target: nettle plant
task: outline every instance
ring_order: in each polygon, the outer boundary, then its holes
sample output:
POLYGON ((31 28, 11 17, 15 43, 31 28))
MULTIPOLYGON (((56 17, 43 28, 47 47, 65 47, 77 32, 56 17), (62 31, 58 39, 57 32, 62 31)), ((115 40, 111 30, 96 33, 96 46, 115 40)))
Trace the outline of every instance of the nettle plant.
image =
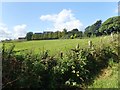
POLYGON ((64 84, 70 86, 85 87, 86 83, 87 85, 89 81, 93 79, 91 71, 93 71, 93 70, 95 66, 94 66, 96 62, 95 62, 94 58, 90 52, 90 50, 88 49, 80 49, 78 44, 75 49, 72 49, 68 52, 70 53, 64 54, 66 55, 62 58, 64 59, 59 60, 59 62, 57 66, 55 67, 55 71, 58 76, 59 76, 58 81, 60 81, 62 82, 58 84, 64 84))

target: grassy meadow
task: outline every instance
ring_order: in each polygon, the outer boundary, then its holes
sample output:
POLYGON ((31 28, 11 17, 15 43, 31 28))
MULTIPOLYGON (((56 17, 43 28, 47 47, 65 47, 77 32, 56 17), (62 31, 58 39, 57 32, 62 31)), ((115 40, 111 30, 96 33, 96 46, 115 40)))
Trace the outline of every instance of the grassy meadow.
POLYGON ((91 88, 119 88, 118 81, 119 77, 118 76, 118 64, 114 64, 114 66, 113 64, 111 68, 109 65, 109 67, 103 70, 101 74, 97 77, 93 84, 88 87, 91 88))
POLYGON ((22 50, 27 49, 36 51, 34 52, 37 53, 41 50, 49 50, 49 53, 53 55, 61 51, 66 51, 72 48, 74 48, 78 43, 80 47, 80 48, 84 48, 88 47, 88 41, 92 41, 93 45, 97 47, 98 46, 102 44, 100 43, 105 43, 106 45, 108 44, 109 46, 110 41, 109 43, 110 39, 108 39, 112 37, 109 36, 106 36, 102 37, 95 37, 91 38, 79 39, 66 39, 50 40, 40 40, 28 41, 16 42, 18 41, 13 41, 10 43, 5 44, 9 47, 12 43, 13 44, 15 45, 15 49, 16 51, 18 50, 22 50))

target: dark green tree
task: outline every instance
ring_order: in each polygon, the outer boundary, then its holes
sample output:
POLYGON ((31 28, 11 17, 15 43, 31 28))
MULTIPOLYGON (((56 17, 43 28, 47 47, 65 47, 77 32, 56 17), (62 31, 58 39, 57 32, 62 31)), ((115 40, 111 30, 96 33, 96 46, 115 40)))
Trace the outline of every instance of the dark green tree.
POLYGON ((85 35, 90 37, 92 35, 96 35, 97 36, 98 35, 98 31, 102 23, 102 22, 103 21, 99 20, 97 21, 92 25, 85 28, 85 32, 84 33, 85 35), (91 33, 91 34, 90 35, 90 33, 91 33))
POLYGON ((65 28, 64 27, 63 31, 66 36, 67 33, 67 29, 65 28))
POLYGON ((120 32, 120 16, 116 16, 114 17, 108 18, 101 26, 99 29, 99 33, 100 32, 103 34, 108 34, 108 35, 112 33, 113 31, 115 33, 120 32))
POLYGON ((32 39, 33 32, 28 32, 26 35, 26 38, 29 42, 29 40, 33 40, 32 39))

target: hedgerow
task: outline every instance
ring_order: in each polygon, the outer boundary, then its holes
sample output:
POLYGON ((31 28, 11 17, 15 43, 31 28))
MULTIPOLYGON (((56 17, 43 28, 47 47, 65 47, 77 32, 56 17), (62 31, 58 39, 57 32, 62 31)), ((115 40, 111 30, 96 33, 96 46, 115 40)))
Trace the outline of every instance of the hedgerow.
POLYGON ((2 72, 2 77, 3 89, 6 88, 38 88, 46 90, 52 89, 75 88, 79 88, 83 89, 94 82, 96 76, 100 73, 101 69, 108 67, 109 63, 110 60, 114 60, 114 62, 118 62, 118 55, 114 49, 119 47, 113 47, 105 45, 97 47, 96 47, 93 45, 90 46, 90 47, 82 49, 81 49, 78 44, 77 47, 70 50, 68 51, 70 52, 60 52, 59 55, 55 56, 50 56, 49 52, 46 50, 42 51, 41 50, 39 54, 34 54, 33 51, 28 50, 24 51, 19 51, 19 54, 16 54, 16 50, 15 52, 14 49, 15 45, 13 45, 9 48, 6 49, 5 44, 3 44, 2 53, 2 63, 3 67, 2 72))

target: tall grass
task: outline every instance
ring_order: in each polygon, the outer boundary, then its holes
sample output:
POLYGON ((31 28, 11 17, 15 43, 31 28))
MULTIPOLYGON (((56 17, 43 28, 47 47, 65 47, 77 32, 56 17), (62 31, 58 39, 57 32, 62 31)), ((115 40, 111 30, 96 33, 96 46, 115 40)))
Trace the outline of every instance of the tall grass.
POLYGON ((93 84, 88 87, 91 88, 119 88, 118 81, 119 80, 118 73, 118 64, 116 64, 114 63, 111 68, 110 65, 108 68, 104 69, 102 74, 100 75, 98 75, 100 76, 96 78, 93 84))

